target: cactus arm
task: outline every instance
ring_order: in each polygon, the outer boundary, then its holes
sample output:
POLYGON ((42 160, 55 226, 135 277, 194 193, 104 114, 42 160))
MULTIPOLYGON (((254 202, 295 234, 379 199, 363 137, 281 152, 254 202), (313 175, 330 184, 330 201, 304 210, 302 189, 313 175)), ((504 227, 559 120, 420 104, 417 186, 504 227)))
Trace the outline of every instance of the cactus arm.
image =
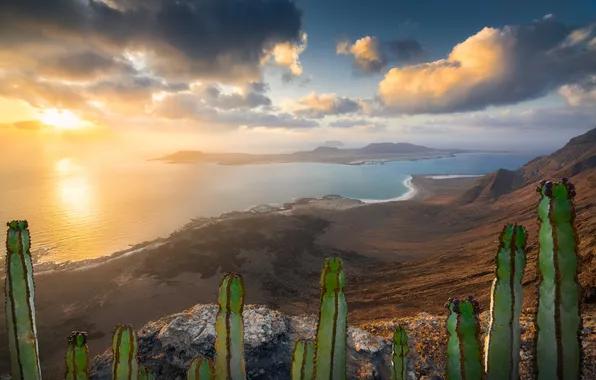
POLYGON ((405 329, 400 325, 394 332, 393 338, 392 349, 392 357, 391 380, 405 380, 407 376, 406 372, 407 370, 407 356, 409 352, 408 340, 407 335, 405 329))
POLYGON ((200 356, 193 359, 191 363, 187 372, 187 380, 211 380, 214 378, 214 374, 213 365, 212 361, 206 358, 200 356))
POLYGON ((482 352, 480 347, 478 319, 479 304, 472 296, 468 299, 463 301, 457 300, 450 300, 446 307, 448 307, 450 313, 447 322, 447 328, 449 336, 447 351, 447 355, 446 378, 450 380, 464 379, 467 380, 476 380, 483 379, 485 375, 482 365, 482 352))
POLYGON ((576 379, 580 378, 581 358, 581 344, 579 338, 581 323, 579 305, 579 289, 577 281, 578 260, 577 241, 574 224, 575 214, 573 199, 575 195, 575 188, 568 180, 562 179, 559 183, 543 182, 537 190, 541 196, 538 208, 540 222, 539 237, 540 246, 539 259, 539 298, 536 319, 536 343, 535 370, 538 379, 576 379))
POLYGON ((496 257, 496 277, 491 288, 491 302, 489 326, 485 344, 485 367, 488 377, 495 379, 519 379, 519 371, 521 340, 520 321, 523 297, 522 290, 522 279, 526 263, 526 249, 527 233, 524 227, 511 224, 507 224, 503 229, 499 238, 499 246, 496 257))
POLYGON ((243 280, 241 276, 237 274, 227 274, 223 278, 219 288, 219 310, 217 315, 216 326, 217 337, 215 347, 216 352, 215 359, 215 376, 217 379, 244 380, 246 377, 245 368, 243 338, 243 321, 242 316, 245 291, 243 280))
POLYGON ((321 277, 321 300, 319 320, 317 328, 317 335, 315 365, 315 380, 346 379, 346 352, 347 330, 347 307, 344 290, 345 282, 345 276, 342 267, 342 261, 338 258, 327 258, 321 277))
POLYGON ((139 371, 139 375, 138 379, 141 380, 155 380, 155 379, 152 373, 148 368, 144 367, 139 371))
POLYGON ((449 309, 449 315, 446 322, 448 335, 449 337, 447 345, 446 379, 453 380, 461 379, 461 368, 462 368, 459 337, 457 333, 458 325, 458 314, 453 309, 454 304, 452 300, 446 305, 449 309))
POLYGON ((113 353, 112 376, 112 380, 137 380, 139 371, 138 366, 138 353, 137 336, 135 331, 131 326, 125 325, 118 325, 113 335, 113 341, 112 345, 113 353))
POLYGON ((87 344, 87 334, 84 332, 75 332, 77 331, 71 333, 68 339, 68 346, 65 357, 66 371, 65 380, 90 380, 89 371, 89 352, 87 344))
POLYGON ((34 302, 34 290, 33 269, 30 250, 30 237, 27 221, 13 221, 6 224, 8 227, 6 245, 7 252, 5 262, 6 268, 5 291, 5 301, 7 322, 9 337, 9 346, 11 359, 12 379, 41 380, 41 369, 40 365, 34 302))
POLYGON ((309 341, 300 340, 296 342, 292 358, 292 365, 291 372, 292 380, 312 380, 314 373, 314 354, 315 350, 314 343, 309 341))

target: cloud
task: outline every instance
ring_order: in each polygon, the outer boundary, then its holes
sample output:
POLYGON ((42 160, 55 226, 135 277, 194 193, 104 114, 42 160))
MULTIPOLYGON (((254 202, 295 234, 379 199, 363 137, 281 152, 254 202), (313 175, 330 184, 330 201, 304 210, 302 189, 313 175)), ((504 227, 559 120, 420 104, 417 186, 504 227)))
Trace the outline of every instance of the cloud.
POLYGON ((202 102, 211 107, 227 110, 240 109, 250 109, 262 106, 270 106, 272 103, 270 98, 264 94, 268 89, 268 84, 261 82, 251 82, 244 87, 236 89, 233 93, 222 93, 220 87, 215 85, 202 85, 192 86, 192 91, 200 96, 202 102))
POLYGON ((247 107, 246 98, 243 107, 228 107, 233 102, 239 102, 241 97, 227 98, 221 98, 221 93, 214 91, 212 87, 200 87, 200 91, 184 92, 165 94, 155 100, 151 112, 153 116, 161 118, 190 120, 211 127, 237 128, 242 127, 255 128, 259 127, 268 128, 285 128, 289 129, 300 128, 311 128, 319 126, 317 122, 286 113, 271 113, 268 109, 253 107, 247 107), (205 97, 206 92, 212 94, 205 97))
POLYGON ((596 75, 592 75, 585 80, 579 83, 571 84, 562 86, 558 91, 559 95, 563 96, 569 105, 575 107, 596 107, 596 75))
POLYGON ((28 60, 26 53, 41 47, 46 52, 59 53, 60 46, 74 50, 72 54, 52 56, 50 60, 74 65, 71 72, 81 72, 84 67, 99 69, 114 64, 113 57, 120 57, 128 51, 134 51, 140 63, 157 76, 176 81, 183 79, 214 78, 224 82, 244 81, 259 78, 262 64, 269 53, 275 56, 274 62, 287 68, 297 75, 301 72, 298 55, 305 48, 301 25, 302 13, 291 0, 182 0, 178 1, 162 0, 141 1, 137 0, 111 0, 83 2, 78 0, 5 0, 0 3, 0 49, 9 52, 16 46, 14 62, 28 60), (81 52, 86 46, 90 51, 81 52))
POLYGON ((362 109, 362 106, 358 100, 354 100, 347 97, 342 97, 332 93, 328 93, 318 94, 312 91, 309 95, 298 100, 296 104, 293 105, 294 113, 298 116, 312 118, 322 118, 329 115, 335 115, 356 113, 362 109))
POLYGON ((425 50, 419 42, 413 39, 409 39, 395 40, 384 42, 379 41, 376 37, 367 36, 357 40, 352 44, 348 41, 342 41, 337 44, 335 52, 339 55, 352 55, 354 59, 353 63, 356 68, 366 73, 375 73, 379 72, 390 64, 412 64, 420 62, 423 58, 425 54, 425 50))
POLYGON ((284 81, 288 81, 292 78, 301 76, 303 72, 302 64, 299 59, 299 55, 307 48, 307 34, 302 32, 299 44, 292 41, 288 42, 280 43, 274 46, 267 53, 263 59, 264 62, 274 61, 278 65, 287 69, 283 76, 284 81))
POLYGON ((44 123, 38 120, 27 120, 25 121, 20 121, 12 123, 13 127, 18 129, 25 130, 30 130, 30 131, 43 129, 43 128, 47 127, 44 123))
POLYGON ((329 123, 329 127, 338 128, 344 128, 365 127, 377 129, 383 129, 386 127, 385 124, 380 123, 364 119, 339 119, 339 120, 329 123))
POLYGON ((584 47, 587 36, 579 38, 577 31, 557 21, 551 16, 523 26, 508 26, 501 29, 486 28, 454 47, 446 59, 417 65, 391 69, 380 83, 378 96, 390 112, 405 114, 444 113, 480 110, 492 105, 504 105, 541 97, 564 84, 576 82, 596 72, 596 50, 584 47))

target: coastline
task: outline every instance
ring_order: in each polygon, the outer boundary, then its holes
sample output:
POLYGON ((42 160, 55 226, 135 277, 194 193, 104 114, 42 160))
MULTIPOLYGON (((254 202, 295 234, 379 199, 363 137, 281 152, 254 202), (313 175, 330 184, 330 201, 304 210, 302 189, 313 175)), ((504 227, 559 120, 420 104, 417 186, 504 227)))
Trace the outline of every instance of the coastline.
POLYGON ((321 211, 342 211, 363 206, 395 202, 421 200, 441 193, 436 183, 459 183, 475 180, 478 175, 410 175, 402 182, 408 190, 403 194, 395 198, 377 200, 373 199, 362 199, 348 198, 333 194, 317 197, 311 197, 295 199, 282 204, 261 204, 252 206, 242 210, 225 212, 218 216, 194 218, 167 236, 145 241, 107 255, 95 258, 82 260, 59 262, 48 261, 34 264, 36 275, 43 275, 58 272, 87 270, 123 258, 142 253, 147 250, 156 249, 165 244, 173 237, 182 232, 189 230, 195 230, 211 226, 230 219, 241 219, 253 217, 257 215, 289 215, 320 212, 321 211))

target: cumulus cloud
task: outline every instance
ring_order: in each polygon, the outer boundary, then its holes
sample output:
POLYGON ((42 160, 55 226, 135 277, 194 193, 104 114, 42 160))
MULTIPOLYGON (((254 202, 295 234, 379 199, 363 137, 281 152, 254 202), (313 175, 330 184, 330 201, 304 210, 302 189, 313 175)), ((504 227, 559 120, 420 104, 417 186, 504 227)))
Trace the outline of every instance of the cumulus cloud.
POLYGON ((287 69, 287 71, 283 77, 285 81, 287 81, 294 77, 298 77, 302 75, 303 71, 302 65, 299 58, 300 54, 307 48, 307 34, 302 32, 300 41, 296 43, 292 41, 277 44, 269 50, 263 59, 264 62, 274 61, 278 65, 287 69))
POLYGON ((354 100, 347 97, 342 97, 332 93, 327 93, 319 94, 312 92, 308 95, 298 100, 296 104, 293 106, 295 114, 302 117, 315 118, 322 118, 329 115, 336 115, 356 113, 362 109, 362 106, 359 100, 354 100))
POLYGON ((596 75, 593 75, 579 83, 570 84, 562 86, 558 91, 559 94, 564 97, 569 105, 575 107, 589 107, 596 108, 596 75))
POLYGON ((352 55, 354 59, 353 63, 356 68, 366 73, 374 73, 379 72, 390 64, 414 64, 420 62, 423 58, 425 53, 424 49, 420 43, 413 39, 405 39, 382 42, 375 37, 367 36, 357 40, 353 44, 349 41, 342 41, 337 44, 336 49, 336 53, 340 55, 352 55))
POLYGON ((301 12, 291 0, 183 0, 179 1, 159 0, 144 1, 134 0, 111 0, 83 2, 78 0, 7 0, 0 2, 0 49, 21 56, 17 61, 27 60, 27 53, 37 48, 47 51, 61 46, 74 50, 73 54, 49 59, 68 63, 70 59, 81 58, 72 71, 80 71, 80 67, 102 68, 113 63, 111 58, 120 56, 127 50, 134 50, 144 60, 143 64, 155 74, 168 79, 197 78, 215 78, 224 81, 259 79, 262 62, 272 51, 276 62, 297 74, 301 71, 297 56, 306 46, 301 30, 301 12), (80 50, 85 47, 90 49, 81 56, 80 50))
POLYGON ((404 114, 443 113, 479 110, 491 105, 506 105, 543 96, 562 85, 579 81, 591 74, 596 73, 596 50, 584 47, 591 35, 580 36, 581 33, 557 21, 551 16, 523 26, 508 26, 501 29, 486 28, 454 47, 446 59, 417 65, 391 69, 379 84, 379 98, 391 112, 404 114))

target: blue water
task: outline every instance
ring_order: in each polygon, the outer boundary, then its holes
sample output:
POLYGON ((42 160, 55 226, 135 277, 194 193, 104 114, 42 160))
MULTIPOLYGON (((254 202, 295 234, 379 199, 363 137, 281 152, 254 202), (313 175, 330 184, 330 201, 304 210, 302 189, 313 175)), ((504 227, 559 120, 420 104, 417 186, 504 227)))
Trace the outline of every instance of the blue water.
POLYGON ((168 164, 152 161, 126 162, 108 165, 100 165, 74 158, 64 157, 39 168, 0 168, 0 220, 27 219, 31 226, 34 248, 48 253, 44 260, 61 261, 100 257, 140 242, 167 235, 183 225, 193 217, 216 216, 228 211, 243 210, 254 205, 266 203, 283 203, 300 197, 319 197, 329 194, 337 194, 345 197, 372 200, 384 200, 399 197, 407 191, 404 180, 412 174, 451 174, 482 175, 502 168, 515 169, 535 157, 531 154, 464 154, 449 158, 357 166, 302 163, 238 166, 224 166, 209 164, 168 164))

